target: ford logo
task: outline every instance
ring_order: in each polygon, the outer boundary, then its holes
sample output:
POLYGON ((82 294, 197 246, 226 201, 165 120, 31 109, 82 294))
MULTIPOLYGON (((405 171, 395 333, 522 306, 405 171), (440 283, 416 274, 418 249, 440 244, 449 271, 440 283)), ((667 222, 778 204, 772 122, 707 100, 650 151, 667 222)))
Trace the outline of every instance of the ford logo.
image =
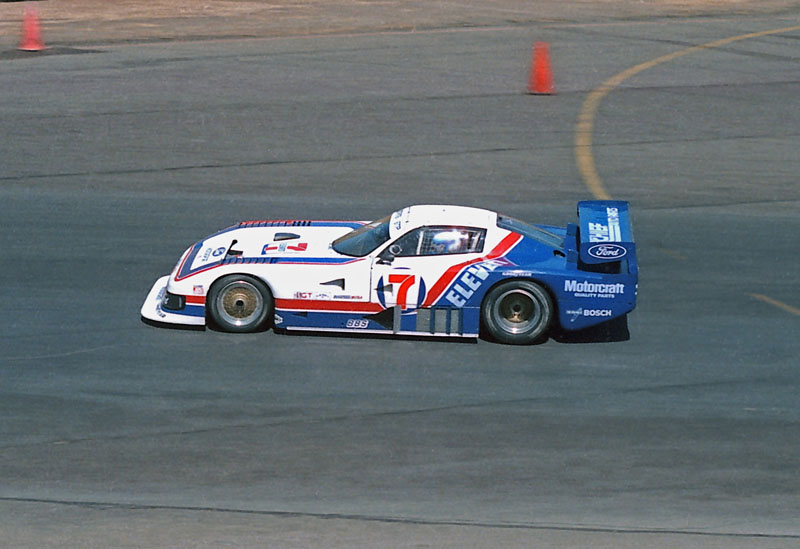
POLYGON ((591 257, 599 259, 619 259, 626 255, 627 251, 625 247, 615 244, 610 244, 606 243, 604 244, 597 244, 592 246, 588 249, 588 253, 591 257))

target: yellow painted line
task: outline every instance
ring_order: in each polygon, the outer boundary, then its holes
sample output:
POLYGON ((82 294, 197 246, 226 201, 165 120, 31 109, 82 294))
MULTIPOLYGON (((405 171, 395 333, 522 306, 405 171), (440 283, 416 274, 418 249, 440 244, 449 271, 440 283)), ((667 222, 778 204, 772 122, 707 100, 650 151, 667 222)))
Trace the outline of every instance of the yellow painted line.
POLYGON ((626 80, 644 71, 661 64, 666 63, 687 55, 709 49, 720 47, 734 42, 766 36, 796 31, 800 30, 800 25, 782 28, 750 33, 722 39, 691 47, 668 54, 634 66, 611 77, 589 93, 582 106, 575 132, 575 153, 577 164, 586 186, 596 199, 610 199, 611 195, 607 191, 596 169, 592 148, 593 134, 597 112, 602 99, 626 80))
POLYGON ((750 293, 749 295, 754 298, 790 313, 795 315, 800 316, 800 309, 789 305, 780 301, 771 298, 762 294, 750 293))

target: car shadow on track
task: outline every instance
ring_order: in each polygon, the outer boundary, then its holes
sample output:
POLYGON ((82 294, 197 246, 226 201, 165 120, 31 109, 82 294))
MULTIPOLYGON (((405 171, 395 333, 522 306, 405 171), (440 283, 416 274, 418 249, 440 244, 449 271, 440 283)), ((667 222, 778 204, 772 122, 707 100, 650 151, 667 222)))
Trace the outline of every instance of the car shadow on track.
POLYGON ((623 316, 586 329, 572 332, 558 329, 551 332, 550 337, 557 342, 570 344, 579 343, 592 343, 615 342, 628 341, 630 338, 630 333, 628 328, 627 315, 623 316))
MULTIPOLYGON (((630 337, 627 321, 627 315, 593 327, 578 331, 570 332, 559 329, 553 329, 549 335, 532 345, 537 345, 545 343, 550 339, 563 344, 616 342, 628 341, 630 337)), ((291 336, 320 337, 360 339, 444 342, 450 343, 475 344, 480 340, 496 344, 489 335, 481 333, 480 338, 468 338, 449 336, 423 336, 345 332, 323 332, 298 330, 290 331, 272 328, 264 328, 261 332, 272 330, 277 334, 291 336)), ((216 332, 223 332, 212 325, 206 326, 192 326, 163 323, 140 317, 141 321, 148 326, 179 331, 203 331, 208 330, 216 332)))
POLYGON ((201 325, 183 325, 167 323, 160 322, 148 319, 144 317, 140 317, 141 322, 149 326, 158 328, 163 329, 168 329, 180 331, 205 331, 206 327, 201 325))
POLYGON ((478 338, 472 338, 453 336, 424 336, 384 334, 349 332, 326 332, 295 330, 290 331, 277 329, 274 329, 275 333, 294 337, 301 336, 321 337, 357 339, 408 341, 417 341, 422 342, 426 341, 468 344, 474 344, 478 342, 478 338))

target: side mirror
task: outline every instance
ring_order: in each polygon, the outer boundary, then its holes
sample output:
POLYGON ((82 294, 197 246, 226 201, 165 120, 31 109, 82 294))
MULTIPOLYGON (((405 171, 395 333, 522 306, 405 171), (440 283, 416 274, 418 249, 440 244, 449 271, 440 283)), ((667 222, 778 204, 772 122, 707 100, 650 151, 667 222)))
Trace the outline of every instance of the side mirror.
POLYGON ((402 247, 396 243, 391 245, 379 255, 378 262, 380 264, 391 264, 394 260, 396 256, 402 252, 402 247))

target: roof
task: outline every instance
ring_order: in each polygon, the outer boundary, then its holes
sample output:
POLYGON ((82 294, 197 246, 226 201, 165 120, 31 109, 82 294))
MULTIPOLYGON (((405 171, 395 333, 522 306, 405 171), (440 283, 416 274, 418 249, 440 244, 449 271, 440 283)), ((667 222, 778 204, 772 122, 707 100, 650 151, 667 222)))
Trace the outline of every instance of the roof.
POLYGON ((498 214, 488 210, 470 207, 449 205, 414 205, 395 212, 391 218, 390 230, 393 237, 407 232, 412 229, 423 226, 436 225, 442 225, 465 226, 483 228, 488 228, 496 224, 498 214))

